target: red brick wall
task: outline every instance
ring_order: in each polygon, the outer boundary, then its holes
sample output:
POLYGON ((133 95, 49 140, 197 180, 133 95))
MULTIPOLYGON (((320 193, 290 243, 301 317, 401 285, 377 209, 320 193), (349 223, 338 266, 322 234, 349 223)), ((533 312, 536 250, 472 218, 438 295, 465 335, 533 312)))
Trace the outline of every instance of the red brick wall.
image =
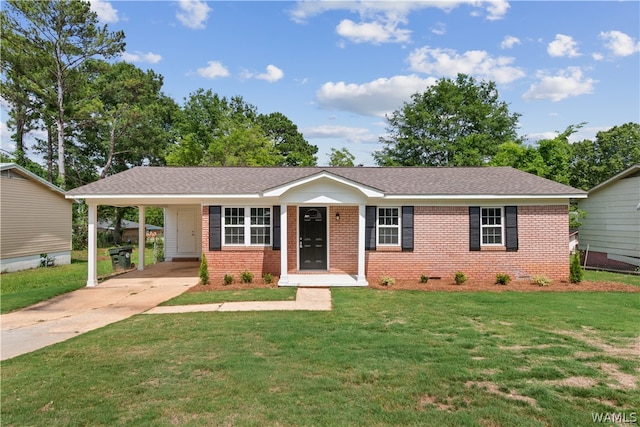
MULTIPOLYGON (((507 273, 515 280, 543 275, 556 280, 568 280, 569 271, 568 228, 568 208, 564 206, 518 206, 518 228, 519 248, 516 253, 498 249, 469 252, 469 228, 468 207, 416 207, 414 212, 414 252, 403 252, 398 248, 383 248, 365 253, 367 281, 377 283, 381 276, 387 275, 397 279, 418 280, 421 274, 452 281, 456 271, 463 271, 469 279, 494 280, 497 273, 507 273)), ((202 216, 202 252, 208 260, 211 282, 222 281, 224 274, 232 274, 237 279, 242 271, 249 270, 258 277, 265 273, 280 275, 280 251, 274 251, 270 248, 231 248, 223 246, 223 251, 209 252, 208 247, 208 207, 203 207, 202 216)), ((329 208, 329 268, 332 273, 357 274, 358 220, 358 206, 334 206, 329 208), (340 221, 335 220, 336 213, 340 213, 340 221)), ((287 264, 289 273, 296 273, 298 244, 297 233, 297 206, 289 206, 287 212, 288 224, 288 257, 287 264)))
POLYGON ((329 209, 328 219, 329 223, 329 242, 330 246, 329 259, 329 269, 331 273, 336 273, 357 274, 358 270, 358 259, 357 255, 358 247, 358 233, 359 211, 358 206, 332 206, 329 209), (336 214, 340 214, 340 220, 336 220, 336 214))
POLYGON ((515 280, 543 275, 555 280, 567 280, 569 273, 568 225, 568 208, 564 206, 518 206, 518 230, 519 248, 517 252, 508 252, 499 249, 495 250, 469 251, 469 228, 468 207, 416 207, 414 219, 415 243, 413 252, 402 252, 398 249, 390 250, 380 249, 366 252, 366 274, 369 282, 376 283, 385 275, 398 279, 418 280, 421 274, 452 281, 455 271, 463 271, 469 279, 494 280, 497 273, 507 273, 515 280))
POLYGON ((208 206, 204 206, 202 210, 202 252, 205 256, 207 260, 210 278, 210 282, 214 284, 222 284, 225 274, 233 275, 235 280, 240 280, 240 274, 246 270, 254 274, 255 279, 259 279, 264 273, 270 273, 277 277, 280 273, 280 251, 275 251, 270 247, 227 247, 223 246, 221 251, 209 251, 209 223, 208 206))

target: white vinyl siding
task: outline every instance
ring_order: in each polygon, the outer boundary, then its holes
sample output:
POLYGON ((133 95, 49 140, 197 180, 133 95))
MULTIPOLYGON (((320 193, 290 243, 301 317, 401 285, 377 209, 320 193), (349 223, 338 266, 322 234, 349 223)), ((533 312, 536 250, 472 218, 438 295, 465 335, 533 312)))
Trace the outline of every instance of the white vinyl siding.
POLYGON ((588 198, 579 202, 579 207, 587 212, 588 216, 582 220, 583 224, 579 229, 579 237, 580 249, 586 250, 588 244, 590 251, 607 253, 611 256, 628 257, 638 259, 640 255, 640 212, 637 208, 640 201, 640 175, 620 179, 601 189, 590 194, 588 198))

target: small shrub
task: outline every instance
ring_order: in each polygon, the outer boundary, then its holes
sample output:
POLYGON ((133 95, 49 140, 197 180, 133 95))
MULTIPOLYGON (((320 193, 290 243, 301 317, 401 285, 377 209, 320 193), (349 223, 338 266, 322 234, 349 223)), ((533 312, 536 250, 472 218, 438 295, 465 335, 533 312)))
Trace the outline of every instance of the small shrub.
POLYGON ((269 273, 264 273, 262 277, 265 284, 271 284, 273 280, 273 275, 269 273))
POLYGON ((201 259, 200 267, 199 268, 199 272, 200 284, 203 285, 207 285, 209 282, 209 278, 208 263, 205 256, 203 255, 201 259))
POLYGON ((571 283, 578 283, 582 281, 584 276, 584 273, 581 266, 580 261, 580 257, 577 252, 571 255, 570 264, 570 279, 571 283))
POLYGON ((455 273, 454 278, 456 284, 459 285, 465 282, 467 279, 466 275, 463 272, 459 271, 455 273))
POLYGON ((246 270, 241 273, 241 279, 242 283, 252 283, 254 276, 254 274, 247 270, 246 270))
POLYGON ((380 280, 380 284, 384 286, 390 286, 395 284, 395 279, 389 276, 382 276, 380 280))
POLYGON ((225 274, 224 277, 224 283, 225 285, 229 285, 233 283, 233 276, 229 274, 225 274))
POLYGON ((500 273, 496 275, 496 284, 505 285, 509 285, 507 284, 511 281, 511 277, 508 274, 500 273))
POLYGON ((549 286, 551 282, 551 280, 545 276, 535 276, 533 280, 535 284, 536 284, 539 286, 549 286))
POLYGON ((421 274, 420 279, 420 283, 422 283, 426 284, 428 282, 429 278, 427 275, 423 274, 421 274))

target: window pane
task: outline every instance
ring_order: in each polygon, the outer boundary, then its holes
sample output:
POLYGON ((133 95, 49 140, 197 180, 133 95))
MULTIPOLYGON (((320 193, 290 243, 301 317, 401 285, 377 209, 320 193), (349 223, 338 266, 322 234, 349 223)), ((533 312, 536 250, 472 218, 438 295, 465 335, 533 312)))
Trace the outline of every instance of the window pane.
POLYGON ((244 227, 225 227, 225 244, 244 244, 244 227))
POLYGON ((251 217, 250 221, 251 225, 270 225, 270 208, 251 208, 251 217))
POLYGON ((384 227, 379 227, 379 244, 398 244, 398 228, 384 227))
POLYGON ((225 225, 244 225, 244 208, 225 208, 225 225))
POLYGON ((251 227, 251 244, 260 245, 271 245, 270 234, 270 228, 266 227, 251 227))
POLYGON ((502 231, 501 227, 484 227, 482 230, 482 244, 502 244, 502 237, 501 233, 502 231))

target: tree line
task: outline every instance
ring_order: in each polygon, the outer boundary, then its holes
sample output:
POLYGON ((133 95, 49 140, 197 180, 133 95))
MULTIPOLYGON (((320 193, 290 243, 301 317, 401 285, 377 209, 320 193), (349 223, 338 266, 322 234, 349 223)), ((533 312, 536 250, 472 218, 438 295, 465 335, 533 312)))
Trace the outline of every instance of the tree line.
MULTIPOLYGON (((0 48, 2 97, 9 107, 9 125, 15 146, 13 157, 18 164, 29 166, 25 135, 38 128, 44 136, 32 149, 46 160, 45 178, 67 190, 138 165, 227 166, 316 166, 318 148, 308 142, 289 118, 278 112, 263 114, 240 96, 222 97, 210 90, 198 89, 187 97, 181 106, 162 92, 163 77, 152 70, 144 71, 129 63, 115 61, 125 48, 125 36, 122 31, 110 32, 107 25, 101 25, 87 2, 78 0, 7 0, 0 16, 3 39, 0 48)), ((397 110, 387 116, 387 131, 380 139, 383 148, 372 155, 377 166, 510 166, 569 185, 586 190, 640 161, 640 124, 626 123, 598 133, 595 139, 569 143, 569 139, 584 123, 569 126, 554 137, 529 145, 517 134, 519 114, 510 112, 506 103, 501 101, 494 82, 476 81, 473 77, 461 74, 454 79, 443 78, 420 94, 416 93, 397 110)), ((355 157, 344 147, 330 150, 329 164, 333 166, 353 166, 355 157)))

